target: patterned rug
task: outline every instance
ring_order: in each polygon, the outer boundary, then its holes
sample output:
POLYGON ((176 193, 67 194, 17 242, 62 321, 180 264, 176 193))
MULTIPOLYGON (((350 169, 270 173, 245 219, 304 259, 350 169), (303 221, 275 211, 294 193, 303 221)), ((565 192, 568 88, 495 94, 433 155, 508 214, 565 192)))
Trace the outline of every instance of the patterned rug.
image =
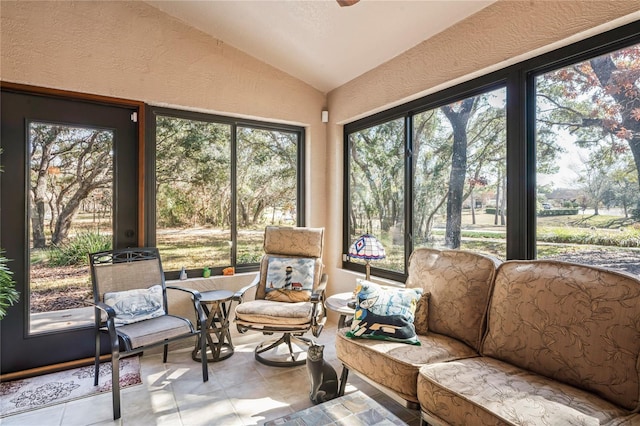
MULTIPOLYGON (((111 362, 101 364, 99 374, 100 378, 98 386, 94 386, 94 365, 29 378, 0 383, 0 418, 65 402, 94 395, 98 393, 111 391, 111 362)), ((139 357, 134 357, 120 359, 120 387, 123 388, 142 383, 140 372, 139 357)))

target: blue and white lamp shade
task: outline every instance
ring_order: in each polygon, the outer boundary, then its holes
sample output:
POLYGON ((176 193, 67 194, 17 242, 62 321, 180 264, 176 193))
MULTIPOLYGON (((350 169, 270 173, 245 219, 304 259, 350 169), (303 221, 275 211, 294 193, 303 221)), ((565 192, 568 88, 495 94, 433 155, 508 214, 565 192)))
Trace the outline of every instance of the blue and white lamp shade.
POLYGON ((368 261, 371 260, 377 260, 384 259, 386 256, 385 250, 381 243, 376 238, 369 234, 364 234, 354 241, 352 245, 350 246, 348 256, 352 258, 363 259, 368 261))

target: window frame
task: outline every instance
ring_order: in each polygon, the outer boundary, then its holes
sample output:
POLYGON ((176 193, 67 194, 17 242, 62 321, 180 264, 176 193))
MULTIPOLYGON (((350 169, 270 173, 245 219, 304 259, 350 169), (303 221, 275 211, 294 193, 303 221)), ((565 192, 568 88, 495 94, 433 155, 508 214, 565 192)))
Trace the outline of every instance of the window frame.
MULTIPOLYGON (((155 192, 156 178, 156 134, 157 116, 162 116, 227 125, 231 128, 230 153, 231 164, 230 170, 231 204, 230 230, 233 243, 231 250, 231 265, 211 267, 211 275, 222 275, 222 268, 232 265, 237 273, 259 271, 259 263, 243 264, 237 264, 237 198, 236 194, 237 182, 236 178, 237 166, 237 131, 239 127, 272 131, 278 131, 295 134, 297 138, 296 203, 296 226, 305 226, 306 221, 305 208, 306 176, 305 165, 305 128, 298 126, 244 119, 192 111, 146 105, 145 118, 145 179, 145 244, 149 246, 156 246, 156 196, 155 192)), ((178 279, 180 271, 165 271, 165 278, 170 279, 178 279)), ((202 276, 203 269, 188 269, 188 274, 195 276, 202 276)))
POLYGON ((619 27, 492 72, 409 102, 346 124, 343 129, 343 218, 342 269, 364 273, 364 266, 350 261, 347 255, 350 244, 349 213, 351 194, 349 185, 350 179, 349 135, 360 130, 399 118, 405 119, 405 235, 405 264, 403 273, 377 268, 373 262, 370 269, 378 277, 404 282, 408 274, 408 261, 413 248, 412 230, 413 224, 412 206, 413 202, 413 172, 411 164, 413 141, 412 117, 416 114, 502 87, 506 88, 506 129, 507 147, 506 162, 507 196, 506 259, 536 259, 536 162, 535 139, 535 78, 541 74, 636 44, 640 42, 640 20, 619 27))

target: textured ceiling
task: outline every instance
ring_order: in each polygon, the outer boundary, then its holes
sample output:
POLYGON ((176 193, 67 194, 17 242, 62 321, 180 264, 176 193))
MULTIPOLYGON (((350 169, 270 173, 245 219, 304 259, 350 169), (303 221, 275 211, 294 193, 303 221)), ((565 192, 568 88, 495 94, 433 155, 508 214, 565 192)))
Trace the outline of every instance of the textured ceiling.
POLYGON ((302 1, 298 0, 251 1, 182 1, 148 0, 147 3, 182 21, 303 81, 323 92, 327 92, 374 68, 487 6, 496 0, 416 0, 412 1, 390 0, 362 0, 353 6, 341 7, 333 0, 302 1))

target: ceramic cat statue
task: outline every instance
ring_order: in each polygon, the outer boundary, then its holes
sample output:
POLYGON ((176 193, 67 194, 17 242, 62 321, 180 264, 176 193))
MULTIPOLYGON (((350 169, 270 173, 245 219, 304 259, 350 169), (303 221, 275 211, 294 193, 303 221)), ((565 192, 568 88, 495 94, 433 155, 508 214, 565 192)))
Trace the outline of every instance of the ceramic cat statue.
POLYGON ((336 397, 338 392, 338 380, 336 372, 334 368, 324 360, 323 355, 324 346, 312 344, 308 350, 306 363, 309 379, 311 384, 310 399, 314 404, 325 402, 336 397))

